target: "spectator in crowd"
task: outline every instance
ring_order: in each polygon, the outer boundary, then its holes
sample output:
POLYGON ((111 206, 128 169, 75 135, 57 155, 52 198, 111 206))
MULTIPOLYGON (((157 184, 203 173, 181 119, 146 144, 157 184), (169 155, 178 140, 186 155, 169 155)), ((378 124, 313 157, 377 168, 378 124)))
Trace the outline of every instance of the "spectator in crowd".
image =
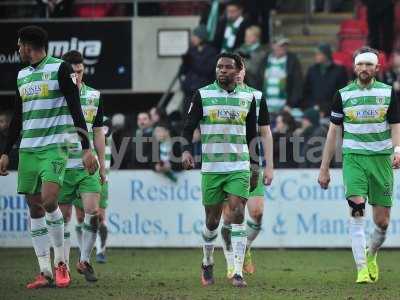
POLYGON ((137 129, 135 135, 133 139, 131 156, 132 160, 131 168, 136 169, 152 169, 152 165, 153 155, 152 151, 153 135, 154 127, 153 129, 149 112, 140 112, 137 117, 137 129))
POLYGON ((216 49, 220 52, 232 52, 243 44, 244 40, 245 29, 250 26, 250 22, 243 15, 243 7, 241 1, 236 0, 227 2, 225 10, 225 15, 219 23, 217 27, 215 37, 213 42, 216 49))
POLYGON ((171 136, 169 130, 165 125, 160 124, 155 127, 154 132, 155 142, 157 142, 159 146, 159 159, 154 161, 154 169, 157 173, 161 173, 175 183, 177 181, 177 177, 173 171, 171 163, 171 156, 173 155, 172 151, 172 147, 171 136))
POLYGON ((200 25, 194 29, 191 38, 191 46, 186 54, 182 58, 182 65, 181 72, 185 77, 182 83, 182 87, 184 94, 184 111, 186 111, 191 100, 193 93, 200 88, 211 83, 214 79, 215 75, 214 66, 217 53, 214 47, 207 43, 207 30, 205 25, 200 25))
POLYGON ((294 161, 293 140, 293 133, 295 129, 296 125, 294 119, 290 113, 286 111, 281 111, 283 112, 279 113, 276 119, 276 125, 273 132, 273 150, 274 168, 293 168, 297 167, 297 163, 294 161))
MULTIPOLYGON (((6 139, 8 135, 8 132, 11 120, 11 113, 7 111, 0 111, 0 152, 5 149, 6 143, 6 139)), ((8 156, 9 156, 9 165, 8 169, 11 170, 17 170, 18 166, 18 149, 17 145, 19 144, 19 140, 13 147, 8 156)))
POLYGON ((122 114, 114 114, 111 119, 111 138, 112 142, 111 146, 111 150, 113 154, 119 154, 115 156, 117 157, 112 156, 112 164, 113 168, 118 169, 127 169, 129 168, 131 153, 129 152, 133 150, 130 148, 130 143, 126 144, 126 141, 131 141, 131 136, 129 132, 126 127, 126 117, 122 114))
POLYGON ((393 52, 392 59, 392 64, 390 68, 384 74, 383 81, 388 84, 392 86, 394 90, 398 93, 400 92, 400 50, 397 50, 393 52))
POLYGON ((36 0, 38 4, 40 11, 41 18, 42 17, 60 18, 65 17, 72 17, 73 8, 74 4, 74 0, 36 0))
POLYGON ((257 71, 261 63, 262 64, 267 52, 267 50, 261 44, 261 28, 257 26, 253 25, 246 29, 245 34, 245 43, 236 51, 244 58, 246 66, 246 82, 251 86, 256 86, 258 79, 257 77, 258 75, 257 71))
MULTIPOLYGON (((317 118, 316 109, 310 108, 304 112, 302 127, 307 129, 302 131, 305 140, 301 148, 301 156, 305 159, 299 165, 299 167, 304 168, 319 168, 321 163, 323 150, 330 122, 330 111, 326 113, 320 112, 317 118), (319 119, 318 126, 317 123, 317 119, 319 119)), ((341 147, 338 147, 336 150, 337 155, 332 159, 331 164, 332 168, 341 168, 341 158, 342 156, 341 147)))
POLYGON ((250 20, 252 24, 257 24, 262 27, 261 43, 269 43, 270 39, 269 38, 270 14, 271 10, 276 9, 277 0, 247 0, 245 6, 245 11, 248 11, 250 20))
POLYGON ((158 107, 154 107, 150 109, 149 113, 151 122, 153 127, 155 127, 159 124, 164 124, 168 123, 168 118, 165 112, 165 111, 158 107))
POLYGON ((11 118, 9 113, 5 111, 0 111, 0 152, 3 150, 6 145, 6 140, 10 123, 11 118))
POLYGON ((394 38, 394 2, 396 1, 390 0, 361 0, 367 7, 367 18, 369 33, 369 46, 375 49, 381 50, 385 52, 387 56, 391 55, 394 38))
POLYGON ((298 162, 305 164, 305 161, 309 160, 310 156, 314 153, 307 153, 308 149, 307 145, 309 141, 314 135, 315 132, 320 125, 320 113, 317 109, 313 108, 309 108, 304 111, 301 121, 301 126, 294 131, 294 136, 298 143, 300 143, 300 157, 305 160, 304 162, 300 161, 298 162))
POLYGON ((272 46, 272 52, 267 54, 263 61, 259 66, 257 74, 258 81, 254 83, 254 87, 264 92, 267 100, 268 108, 269 112, 273 114, 277 114, 283 109, 289 110, 294 107, 298 106, 302 97, 303 80, 301 66, 296 54, 288 51, 289 40, 283 36, 278 36, 273 39, 272 46))
POLYGON ((347 85, 348 81, 347 73, 345 67, 334 64, 332 57, 332 51, 330 45, 326 44, 320 44, 316 50, 315 57, 315 64, 308 69, 305 80, 304 89, 304 97, 301 104, 302 108, 307 108, 315 106, 318 106, 321 111, 325 113, 329 112, 333 97, 336 91, 347 85))

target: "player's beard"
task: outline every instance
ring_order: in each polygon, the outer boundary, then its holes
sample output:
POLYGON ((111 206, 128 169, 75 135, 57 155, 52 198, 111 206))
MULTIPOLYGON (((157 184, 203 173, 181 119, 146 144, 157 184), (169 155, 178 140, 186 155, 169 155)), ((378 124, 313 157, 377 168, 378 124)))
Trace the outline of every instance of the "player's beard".
POLYGON ((371 83, 375 76, 374 72, 373 74, 369 74, 366 72, 360 72, 358 76, 358 80, 364 85, 367 85, 371 83))

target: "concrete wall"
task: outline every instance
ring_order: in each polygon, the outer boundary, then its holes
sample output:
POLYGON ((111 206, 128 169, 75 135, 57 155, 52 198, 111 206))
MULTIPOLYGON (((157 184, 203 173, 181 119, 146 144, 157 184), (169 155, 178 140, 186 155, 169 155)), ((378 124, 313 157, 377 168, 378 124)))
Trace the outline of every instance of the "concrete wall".
POLYGON ((157 33, 159 29, 192 29, 198 25, 198 17, 138 17, 133 19, 133 88, 134 92, 161 92, 165 91, 176 73, 181 62, 181 58, 159 58, 157 55, 157 33))

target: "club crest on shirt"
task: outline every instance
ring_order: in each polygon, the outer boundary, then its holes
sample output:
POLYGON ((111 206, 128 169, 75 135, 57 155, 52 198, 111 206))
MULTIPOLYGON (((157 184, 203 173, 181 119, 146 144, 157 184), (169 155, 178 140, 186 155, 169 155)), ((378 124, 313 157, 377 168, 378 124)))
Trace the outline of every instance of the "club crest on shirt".
POLYGON ((47 81, 51 79, 51 72, 43 72, 42 75, 42 80, 46 80, 47 81))
POLYGON ((380 105, 384 104, 385 102, 385 97, 381 96, 377 96, 379 97, 376 97, 376 103, 380 105))

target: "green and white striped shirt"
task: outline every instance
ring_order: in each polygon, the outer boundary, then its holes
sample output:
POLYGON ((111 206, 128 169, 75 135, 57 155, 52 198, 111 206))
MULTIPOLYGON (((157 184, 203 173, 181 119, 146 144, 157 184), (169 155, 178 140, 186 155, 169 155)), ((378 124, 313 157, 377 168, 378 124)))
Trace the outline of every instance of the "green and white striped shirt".
POLYGON ((249 170, 249 151, 247 143, 246 134, 247 115, 249 114, 252 102, 254 98, 253 93, 244 88, 237 86, 231 94, 223 89, 216 82, 199 90, 201 101, 203 115, 200 121, 200 125, 202 148, 202 173, 225 173, 249 170))
POLYGON ((270 112, 278 113, 286 104, 287 98, 286 88, 287 72, 286 73, 287 56, 277 58, 271 55, 268 56, 267 65, 264 74, 264 93, 268 101, 268 108, 270 112))
POLYGON ((397 100, 392 91, 392 87, 381 82, 375 80, 367 87, 362 87, 355 81, 342 89, 337 93, 335 97, 331 114, 331 121, 338 125, 343 124, 344 133, 343 138, 343 153, 355 153, 367 155, 386 154, 392 154, 392 146, 391 132, 389 124, 400 122, 399 110, 397 100))
MULTIPOLYGON (((84 115, 88 130, 89 139, 91 143, 91 147, 93 150, 93 138, 94 140, 93 127, 97 114, 100 103, 100 92, 82 83, 80 90, 80 99, 83 115, 84 115)), ((82 161, 82 148, 79 142, 74 144, 75 148, 69 151, 69 156, 67 165, 67 169, 83 169, 84 167, 82 161)))
POLYGON ((71 133, 74 129, 74 124, 65 98, 60 90, 58 72, 63 61, 59 59, 48 56, 36 67, 30 66, 19 71, 17 79, 17 84, 19 95, 22 100, 22 138, 20 146, 20 150, 37 150, 66 144, 71 133))

